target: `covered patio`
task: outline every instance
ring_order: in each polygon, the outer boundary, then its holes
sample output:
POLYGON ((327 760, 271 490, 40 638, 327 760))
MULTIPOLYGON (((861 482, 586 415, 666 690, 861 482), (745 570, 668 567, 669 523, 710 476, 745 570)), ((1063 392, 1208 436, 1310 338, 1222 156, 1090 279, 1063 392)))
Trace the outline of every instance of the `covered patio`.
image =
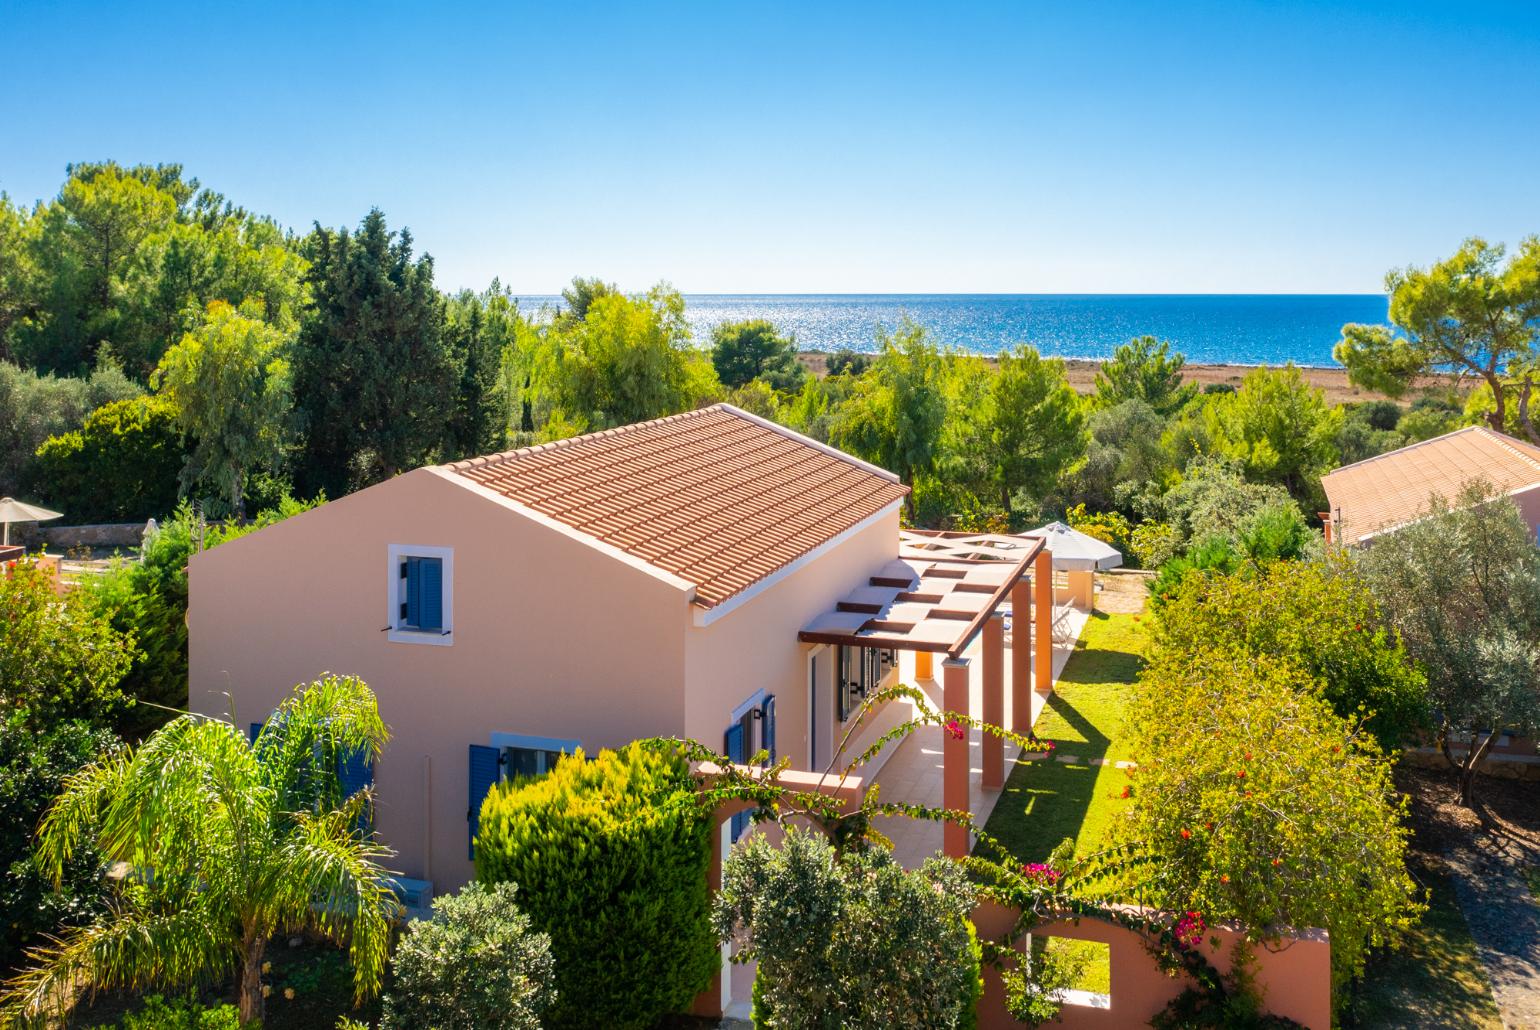
MULTIPOLYGON (((1056 666, 1052 558, 1043 538, 997 534, 971 535, 905 532, 899 557, 801 630, 803 643, 896 651, 901 680, 918 685, 938 708, 1027 734, 1052 684, 1056 666), (1007 607, 1013 624, 1013 647, 1006 648, 1007 607), (1006 686, 1007 649, 1010 657, 1009 698, 1006 686)), ((882 764, 900 798, 979 815, 986 798, 990 808, 1005 782, 1007 747, 1002 737, 970 731, 955 735, 930 726, 891 749, 882 764), (935 797, 935 751, 940 755, 939 797, 935 797), (980 798, 971 797, 975 760, 980 798)), ((940 830, 942 851, 950 857, 965 857, 972 845, 967 828, 946 822, 940 830)))

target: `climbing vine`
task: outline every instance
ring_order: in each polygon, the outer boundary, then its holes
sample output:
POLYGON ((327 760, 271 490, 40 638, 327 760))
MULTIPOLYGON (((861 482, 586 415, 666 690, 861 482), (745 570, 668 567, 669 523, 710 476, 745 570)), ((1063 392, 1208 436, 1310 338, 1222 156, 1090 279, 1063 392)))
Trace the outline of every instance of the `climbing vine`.
MULTIPOLYGON (((881 799, 878 784, 871 784, 854 800, 845 788, 857 769, 888 746, 930 725, 957 739, 972 729, 1017 743, 1025 751, 1046 756, 1055 746, 1030 734, 1020 734, 963 714, 936 709, 924 693, 911 685, 895 684, 868 694, 835 754, 842 755, 867 714, 890 702, 909 700, 916 713, 885 732, 840 765, 836 756, 811 789, 783 782, 791 763, 784 757, 772 762, 764 751, 740 766, 695 741, 678 742, 700 773, 694 802, 710 811, 727 804, 749 803, 753 822, 813 826, 827 836, 838 856, 892 844, 874 825, 879 816, 952 823, 968 829, 978 841, 973 854, 959 861, 980 897, 1019 913, 1009 931, 997 940, 981 940, 984 960, 1001 972, 1012 1017, 1034 1026, 1057 1018, 1062 990, 1068 986, 1065 968, 1046 956, 1024 962, 1023 944, 1037 926, 1094 917, 1139 935, 1154 959, 1169 975, 1185 975, 1192 984, 1165 1013, 1180 1021, 1188 1011, 1200 1018, 1231 1010, 1256 1012, 1255 998, 1248 992, 1243 961, 1237 963, 1238 973, 1223 977, 1204 954, 1204 944, 1218 948, 1200 912, 1166 913, 1116 903, 1113 898, 1134 896, 1155 860, 1142 846, 1132 842, 1077 860, 1067 842, 1044 863, 1022 864, 965 811, 881 799)), ((1231 1020, 1221 1025, 1289 1026, 1289 1021, 1231 1020)))

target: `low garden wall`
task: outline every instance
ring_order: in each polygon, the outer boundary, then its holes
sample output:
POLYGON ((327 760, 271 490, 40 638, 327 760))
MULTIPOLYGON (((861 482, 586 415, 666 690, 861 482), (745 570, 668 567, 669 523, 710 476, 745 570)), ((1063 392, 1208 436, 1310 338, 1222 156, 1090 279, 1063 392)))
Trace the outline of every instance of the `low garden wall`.
MULTIPOLYGON (((1108 995, 1076 995, 1061 1006, 1059 1018, 1053 1025, 1076 1030, 1099 1030, 1146 1025, 1190 984, 1163 972, 1147 949, 1143 937, 1129 929, 1099 919, 1087 918, 1074 922, 1054 922, 1033 929, 1033 936, 1095 942, 1106 945, 1110 985, 1108 995)), ((1330 1030, 1332 1012, 1330 947, 1325 931, 1304 931, 1271 948, 1254 948, 1254 975, 1264 1011, 1286 1017, 1312 1029, 1330 1030)), ((985 993, 978 1010, 978 1030, 1017 1030, 1021 1025, 1007 1013, 999 971, 985 964, 985 993)), ((1018 914, 989 901, 975 908, 973 920, 981 938, 1001 940, 1010 932, 1018 914)), ((1221 947, 1213 951, 1205 942, 1202 954, 1223 974, 1232 966, 1233 946, 1241 935, 1235 930, 1210 926, 1205 938, 1218 938, 1221 947)))
POLYGON ((43 526, 13 527, 13 538, 33 547, 41 544, 53 551, 64 551, 78 547, 104 548, 108 547, 137 548, 142 544, 145 522, 114 524, 97 524, 73 526, 43 526))
MULTIPOLYGON (((1063 1005, 1055 1025, 1075 1030, 1099 1030, 1146 1025, 1190 984, 1186 979, 1167 975, 1147 949, 1144 938, 1130 929, 1098 918, 1048 923, 1033 929, 1034 936, 1096 942, 1107 946, 1108 995, 1075 995, 1063 1005)), ((1329 1030, 1332 1024, 1331 957, 1328 935, 1322 930, 1296 931, 1269 947, 1254 947, 1252 972, 1265 1012, 1283 1016, 1313 1030, 1329 1030)), ((793 790, 820 791, 836 796, 849 811, 859 807, 864 788, 860 776, 824 778, 815 773, 786 770, 779 781, 793 790)), ((978 1009, 978 1030, 1018 1030, 1023 1025, 1008 1015, 1000 973, 986 963, 984 968, 985 992, 978 1009)), ((985 900, 974 909, 973 920, 981 940, 1004 940, 1012 930, 1019 913, 985 900)), ((1239 930, 1210 926, 1206 932, 1203 955, 1221 974, 1230 971, 1239 930), (1218 939, 1219 947, 1212 950, 1207 940, 1218 939)), ((727 846, 721 826, 733 815, 752 806, 736 800, 716 809, 717 831, 712 833, 712 857, 708 877, 713 892, 721 887, 721 863, 727 846)), ((733 1001, 730 979, 719 974, 712 986, 698 997, 692 1011, 699 1016, 720 1017, 733 1001)), ((702 765, 695 770, 710 777, 714 767, 702 765)))

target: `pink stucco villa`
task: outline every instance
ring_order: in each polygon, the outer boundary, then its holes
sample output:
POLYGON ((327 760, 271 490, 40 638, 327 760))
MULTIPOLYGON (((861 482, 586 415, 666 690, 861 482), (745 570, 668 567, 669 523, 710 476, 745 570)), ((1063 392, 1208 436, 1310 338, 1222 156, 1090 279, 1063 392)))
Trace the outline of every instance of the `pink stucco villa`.
POLYGON ((1453 503, 1467 484, 1478 479, 1514 501, 1533 531, 1540 527, 1540 447, 1483 426, 1470 426, 1330 471, 1321 478, 1330 509, 1322 515, 1328 541, 1349 545, 1366 545, 1426 515, 1435 496, 1453 503))
MULTIPOLYGON (((470 879, 479 802, 498 777, 541 771, 562 751, 618 746, 646 735, 687 735, 743 759, 764 747, 803 769, 827 767, 864 694, 894 676, 904 651, 917 678, 938 682, 947 709, 969 709, 970 662, 981 664, 981 717, 1031 727, 1030 681, 1051 682, 1050 618, 1036 620, 1035 647, 1026 646, 1029 609, 1051 599, 1052 578, 1040 540, 1015 537, 900 541, 899 514, 907 490, 893 474, 728 405, 521 450, 420 469, 200 554, 190 563, 191 706, 197 711, 259 725, 291 687, 328 671, 359 675, 373 687, 393 738, 371 775, 377 792, 376 826, 404 875, 444 892, 470 879), (1002 648, 1004 608, 1014 608, 1020 647, 1002 648)), ((982 749, 982 785, 998 790, 1005 776, 999 743, 946 740, 944 803, 967 808, 969 748, 982 749)), ((856 752, 903 714, 880 712, 854 732, 846 751, 856 752)), ((967 850, 967 835, 959 829, 945 840, 949 854, 967 850)))

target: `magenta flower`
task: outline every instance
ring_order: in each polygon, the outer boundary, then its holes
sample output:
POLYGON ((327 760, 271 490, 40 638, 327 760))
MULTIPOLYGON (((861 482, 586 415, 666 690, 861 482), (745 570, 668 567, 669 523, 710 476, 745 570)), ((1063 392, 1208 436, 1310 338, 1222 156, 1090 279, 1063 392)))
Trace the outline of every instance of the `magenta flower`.
POLYGON ((966 735, 966 729, 957 720, 953 719, 948 721, 945 725, 945 730, 953 739, 962 740, 966 735))
POLYGON ((1207 928, 1201 913, 1194 911, 1188 911, 1177 921, 1172 930, 1179 947, 1188 948, 1195 947, 1201 943, 1207 928))
POLYGON ((1051 886, 1057 883, 1062 877, 1062 872, 1042 863, 1027 863, 1021 867, 1022 875, 1030 882, 1047 886, 1051 886))

